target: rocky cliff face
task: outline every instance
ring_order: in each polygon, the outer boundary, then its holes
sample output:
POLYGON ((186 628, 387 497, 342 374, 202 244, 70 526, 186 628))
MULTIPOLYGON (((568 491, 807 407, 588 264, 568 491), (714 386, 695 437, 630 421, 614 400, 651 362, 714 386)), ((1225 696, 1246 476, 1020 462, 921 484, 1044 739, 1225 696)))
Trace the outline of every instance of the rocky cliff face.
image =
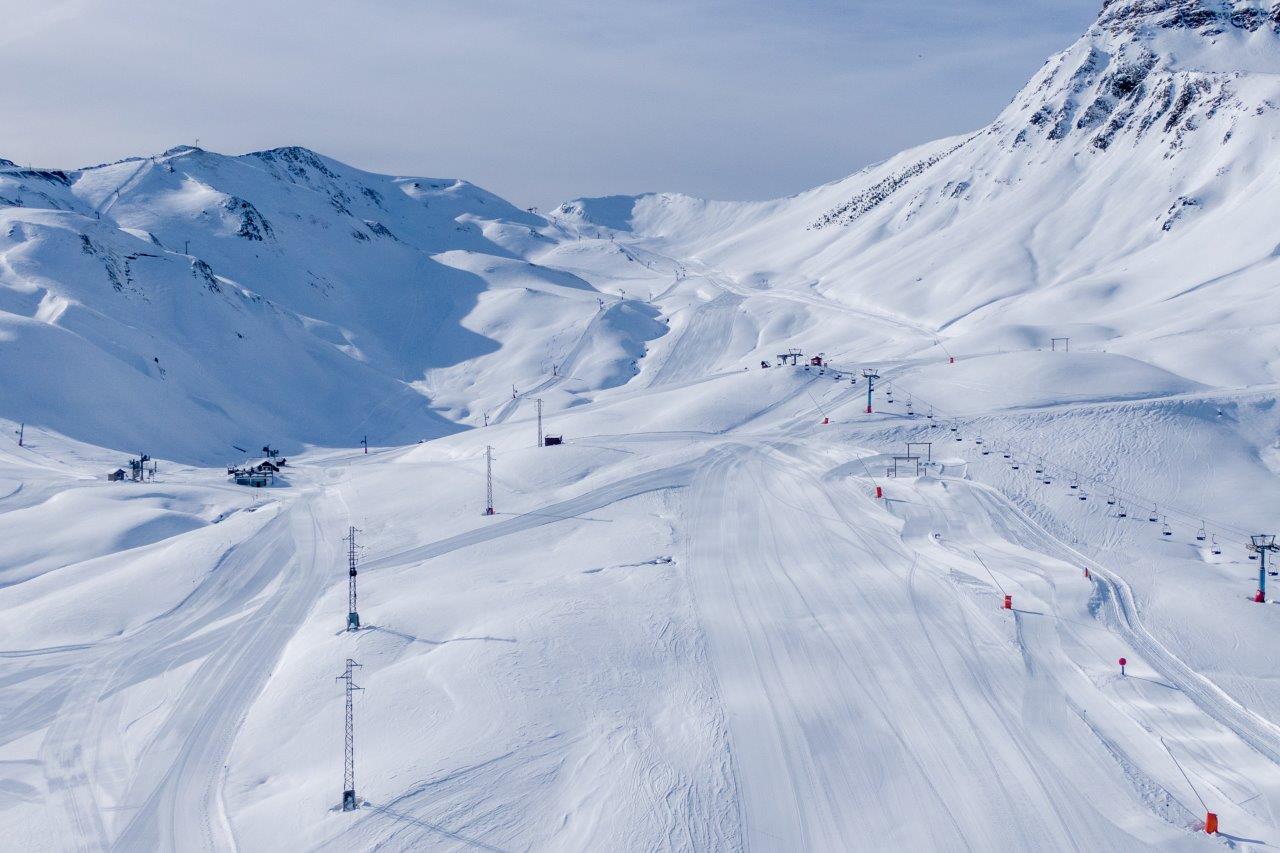
MULTIPOLYGON (((978 133, 898 168, 809 223, 809 228, 848 225, 920 182, 920 177, 969 152, 999 167, 990 159, 1012 153, 1041 158, 1066 149, 1074 156, 1096 158, 1116 148, 1129 150, 1150 145, 1160 158, 1176 158, 1187 148, 1191 135, 1212 137, 1215 147, 1229 146, 1240 128, 1280 109, 1280 90, 1273 84, 1280 69, 1280 4, 1241 0, 1109 0, 1095 25, 1071 48, 1050 59, 993 124, 978 133)), ((966 195, 975 182, 967 178, 949 182, 944 189, 952 198, 966 195)), ((1172 202, 1180 209, 1186 206, 1181 197, 1172 202)))
POLYGON ((1257 0, 1105 0, 1098 24, 1101 28, 1114 32, 1133 32, 1136 28, 1147 26, 1165 29, 1194 29, 1203 35, 1219 34, 1234 29, 1250 32, 1267 27, 1280 33, 1280 3, 1257 0))

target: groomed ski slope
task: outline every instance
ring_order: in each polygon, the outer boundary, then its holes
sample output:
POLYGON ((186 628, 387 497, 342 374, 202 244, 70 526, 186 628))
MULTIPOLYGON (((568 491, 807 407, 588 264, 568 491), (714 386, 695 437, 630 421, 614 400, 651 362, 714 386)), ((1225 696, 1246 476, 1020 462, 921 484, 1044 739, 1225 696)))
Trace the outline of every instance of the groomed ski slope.
MULTIPOLYGON (((289 462, 287 487, 255 492, 228 486, 221 471, 163 465, 156 484, 106 484, 99 477, 117 455, 36 431, 27 448, 5 451, 1 524, 21 513, 24 529, 45 529, 64 557, 0 588, 5 730, 0 765, 7 802, 0 829, 24 849, 679 849, 1081 849, 1264 849, 1276 843, 1280 799, 1274 663, 1239 651, 1271 630, 1274 608, 1245 601, 1253 565, 1234 541, 1215 564, 1194 553, 1147 554, 1159 535, 1139 520, 1088 554, 1077 549, 1102 523, 1071 496, 1025 498, 1025 478, 922 416, 907 418, 901 400, 864 415, 865 385, 798 367, 698 373, 701 355, 677 342, 629 387, 552 417, 567 446, 537 449, 527 407, 500 424, 406 448, 317 452, 289 462), (341 813, 342 662, 357 659, 356 741, 359 812, 341 813), (346 577, 340 539, 351 524, 361 529, 360 633, 345 633, 346 577), (917 477, 883 477, 904 438, 935 440, 938 464, 917 477), (483 517, 483 446, 496 447, 497 516, 483 517), (95 535, 62 540, 68 504, 95 535), (1206 809, 1220 814, 1224 834, 1215 839, 1200 830, 1206 809)), ((960 399, 983 405, 964 422, 1035 438, 1068 455, 1081 418, 1097 436, 1145 429, 1147 453, 1111 470, 1132 488, 1166 492, 1163 471, 1203 436, 1176 415, 1176 406, 1243 407, 1233 429, 1248 434, 1247 393, 1187 389, 1104 353, 1070 354, 1078 384, 1110 374, 1119 388, 1091 403, 1064 377, 1057 388, 1072 403, 1053 406, 1025 389, 983 386, 983 361, 904 360, 881 368, 899 386, 926 389, 941 403, 952 369, 960 399)), ((1219 479, 1253 483, 1261 501, 1275 499, 1269 474, 1221 457, 1219 479)), ((992 355, 1034 373, 1045 353, 992 355)))

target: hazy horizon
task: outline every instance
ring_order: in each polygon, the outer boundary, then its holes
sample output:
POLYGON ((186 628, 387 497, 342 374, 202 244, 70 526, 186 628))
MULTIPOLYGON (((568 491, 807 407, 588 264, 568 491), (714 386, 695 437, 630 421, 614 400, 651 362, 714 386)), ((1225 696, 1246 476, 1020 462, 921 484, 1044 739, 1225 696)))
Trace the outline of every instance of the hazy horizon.
POLYGON ((192 144, 228 153, 299 144, 372 172, 465 178, 524 206, 546 207, 573 197, 671 190, 720 199, 759 199, 788 195, 845 175, 911 145, 977 128, 988 122, 1044 60, 1082 33, 1097 12, 1097 0, 930 0, 903 4, 814 2, 800 12, 759 2, 651 2, 639 8, 613 1, 554 0, 534 8, 507 0, 440 0, 427 8, 399 0, 381 0, 355 11, 342 3, 283 0, 264 11, 240 0, 218 4, 200 0, 177 9, 149 0, 120 4, 18 0, 0 40, 18 108, 0 155, 19 162, 67 169, 192 144))

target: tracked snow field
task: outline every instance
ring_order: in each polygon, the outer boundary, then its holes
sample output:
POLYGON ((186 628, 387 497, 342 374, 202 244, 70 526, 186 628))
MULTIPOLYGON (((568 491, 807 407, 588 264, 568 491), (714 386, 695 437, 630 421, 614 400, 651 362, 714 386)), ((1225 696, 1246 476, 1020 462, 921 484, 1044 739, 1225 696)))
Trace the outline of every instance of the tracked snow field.
MULTIPOLYGON (((5 561, 3 660, 3 832, 25 849, 976 849, 1197 849, 1215 844, 1201 829, 1208 810, 1241 848, 1268 847, 1280 836, 1276 664, 1235 650, 1270 629, 1272 609, 1245 600, 1251 565, 1237 543, 1207 567, 1198 550, 1149 556, 1167 543, 1143 518, 1086 553, 1099 524, 1068 491, 1027 500, 1029 475, 983 455, 972 430, 957 443, 941 418, 907 417, 901 400, 862 414, 865 387, 812 370, 756 368, 622 394, 554 416, 569 444, 537 449, 527 413, 485 429, 398 449, 317 452, 289 461, 287 487, 253 491, 226 485, 221 472, 166 464, 152 484, 101 482, 109 454, 45 433, 3 458, 4 479, 21 484, 0 501, 0 522, 45 532, 53 552, 34 563, 18 545, 5 561), (357 812, 340 811, 344 659, 357 660, 357 812), (934 440, 938 457, 920 476, 884 477, 886 463, 906 439, 934 440), (345 533, 359 528, 361 631, 346 633, 345 533), (484 445, 496 447, 496 516, 482 516, 484 445), (68 509, 98 526, 67 530, 68 509), (844 413, 823 427, 818 410, 844 413)), ((1180 439, 1117 467, 1134 489, 1162 489, 1160 459, 1198 441, 1152 416, 1204 398, 1149 378, 1151 390, 1046 408, 1028 387, 969 417, 990 431, 1012 430, 1070 454, 1071 419, 1180 439)), ((900 385, 946 386, 936 367, 885 367, 900 385)), ((1276 489, 1243 466, 1225 478, 1247 478, 1272 500, 1276 489)))

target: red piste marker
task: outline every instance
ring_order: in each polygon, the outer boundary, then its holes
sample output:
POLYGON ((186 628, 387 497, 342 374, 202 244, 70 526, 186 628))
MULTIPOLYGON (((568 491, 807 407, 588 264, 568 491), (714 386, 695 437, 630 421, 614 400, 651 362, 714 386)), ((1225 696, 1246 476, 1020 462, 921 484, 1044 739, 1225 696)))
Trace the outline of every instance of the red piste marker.
POLYGON ((1121 657, 1118 661, 1120 668, 1121 674, 1124 675, 1125 673, 1125 667, 1127 663, 1127 658, 1121 657))

